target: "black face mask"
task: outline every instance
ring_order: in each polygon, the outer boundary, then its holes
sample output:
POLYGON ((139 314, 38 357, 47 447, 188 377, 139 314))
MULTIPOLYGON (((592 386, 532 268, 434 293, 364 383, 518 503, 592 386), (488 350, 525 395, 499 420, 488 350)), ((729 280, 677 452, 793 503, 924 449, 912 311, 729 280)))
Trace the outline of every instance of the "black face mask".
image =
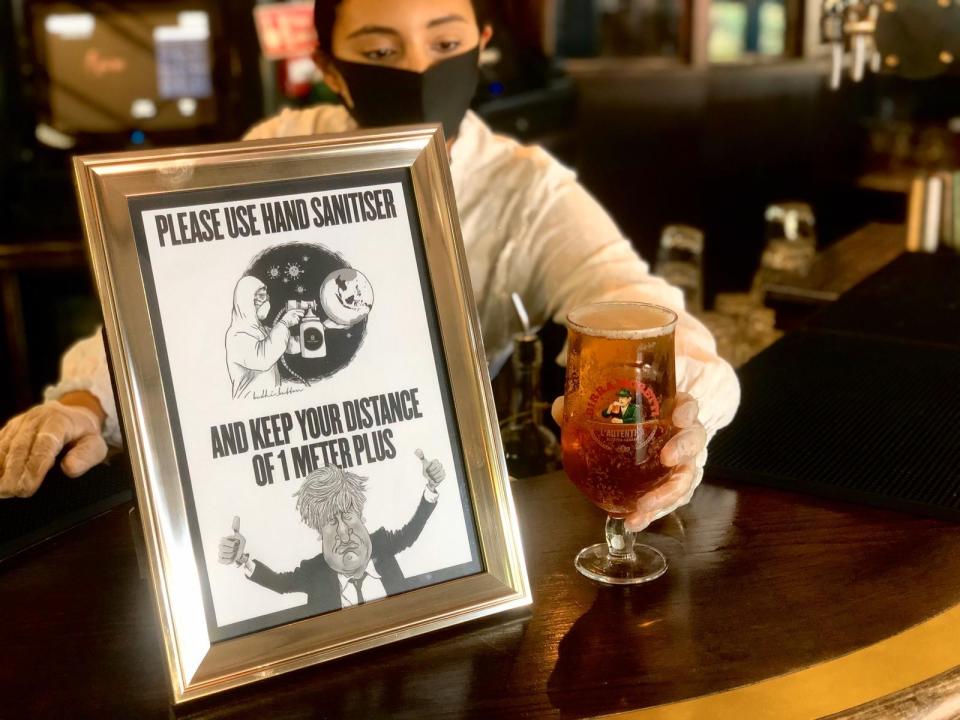
POLYGON ((355 107, 348 108, 360 127, 368 128, 429 122, 441 122, 447 140, 454 137, 475 93, 479 75, 479 45, 472 50, 439 62, 421 73, 377 65, 349 62, 334 58, 334 63, 347 85, 355 107))

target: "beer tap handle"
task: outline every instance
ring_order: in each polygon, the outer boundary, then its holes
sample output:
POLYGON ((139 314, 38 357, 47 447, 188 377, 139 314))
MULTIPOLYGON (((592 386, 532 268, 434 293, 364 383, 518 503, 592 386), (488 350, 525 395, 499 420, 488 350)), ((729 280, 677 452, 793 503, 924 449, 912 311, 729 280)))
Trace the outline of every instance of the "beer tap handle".
POLYGON ((871 0, 871 3, 868 8, 868 20, 873 28, 867 37, 867 41, 865 49, 867 66, 871 72, 878 73, 882 67, 882 57, 877 48, 876 37, 876 28, 880 13, 880 6, 875 0, 871 0))
POLYGON ((866 65, 866 53, 867 37, 862 34, 857 34, 853 36, 852 44, 853 54, 851 68, 851 79, 855 82, 861 82, 864 77, 866 65))
POLYGON ((862 81, 869 60, 868 51, 875 32, 879 8, 874 2, 864 2, 859 0, 848 6, 843 27, 843 31, 850 36, 853 53, 851 68, 851 78, 856 82, 862 81))
POLYGON ((821 39, 830 46, 831 59, 830 88, 835 91, 840 88, 844 56, 844 44, 845 40, 844 31, 845 2, 841 0, 825 0, 821 20, 821 39))
POLYGON ((831 60, 830 83, 829 85, 831 90, 838 90, 841 84, 844 54, 843 42, 835 42, 831 44, 831 60))

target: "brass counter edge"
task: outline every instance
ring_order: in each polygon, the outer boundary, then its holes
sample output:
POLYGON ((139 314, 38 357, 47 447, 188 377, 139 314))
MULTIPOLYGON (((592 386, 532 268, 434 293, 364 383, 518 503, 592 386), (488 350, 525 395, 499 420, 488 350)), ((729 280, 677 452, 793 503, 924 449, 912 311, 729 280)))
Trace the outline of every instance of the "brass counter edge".
POLYGON ((677 720, 743 718, 754 720, 812 720, 848 710, 906 689, 960 665, 960 603, 937 615, 888 638, 845 655, 792 672, 728 690, 657 706, 604 716, 618 720, 677 720))

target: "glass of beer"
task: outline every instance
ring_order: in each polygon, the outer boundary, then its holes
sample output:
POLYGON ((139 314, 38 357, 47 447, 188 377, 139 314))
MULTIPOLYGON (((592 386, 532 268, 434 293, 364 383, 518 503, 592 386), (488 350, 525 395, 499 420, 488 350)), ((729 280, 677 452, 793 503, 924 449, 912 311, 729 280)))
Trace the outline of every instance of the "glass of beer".
POLYGON ((669 309, 651 304, 628 302, 606 302, 579 306, 568 315, 569 339, 562 432, 563 465, 570 479, 592 502, 607 512, 606 543, 592 545, 580 551, 574 563, 581 574, 603 583, 620 585, 642 583, 663 575, 667 566, 664 556, 654 548, 636 543, 634 533, 625 529, 624 518, 635 510, 639 499, 668 480, 671 469, 662 465, 659 452, 674 433, 671 420, 675 401, 675 328, 678 316, 669 309))

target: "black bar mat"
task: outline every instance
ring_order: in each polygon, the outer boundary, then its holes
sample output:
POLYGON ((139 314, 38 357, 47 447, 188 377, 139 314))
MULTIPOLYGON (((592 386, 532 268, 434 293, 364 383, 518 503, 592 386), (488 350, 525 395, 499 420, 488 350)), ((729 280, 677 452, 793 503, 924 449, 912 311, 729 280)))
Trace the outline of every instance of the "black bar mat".
POLYGON ((865 280, 811 319, 807 327, 831 331, 895 338, 927 344, 936 344, 960 347, 960 255, 942 254, 905 253, 865 280))
POLYGON ((0 561, 9 558, 35 544, 65 531, 81 523, 133 499, 132 478, 127 455, 112 458, 110 465, 100 465, 78 478, 69 478, 55 465, 34 496, 28 499, 13 498, 0 500, 0 561))
POLYGON ((707 477, 770 486, 960 521, 960 348, 916 344, 888 339, 819 332, 802 331, 783 338, 740 369, 743 400, 735 421, 716 436, 710 447, 707 477))

